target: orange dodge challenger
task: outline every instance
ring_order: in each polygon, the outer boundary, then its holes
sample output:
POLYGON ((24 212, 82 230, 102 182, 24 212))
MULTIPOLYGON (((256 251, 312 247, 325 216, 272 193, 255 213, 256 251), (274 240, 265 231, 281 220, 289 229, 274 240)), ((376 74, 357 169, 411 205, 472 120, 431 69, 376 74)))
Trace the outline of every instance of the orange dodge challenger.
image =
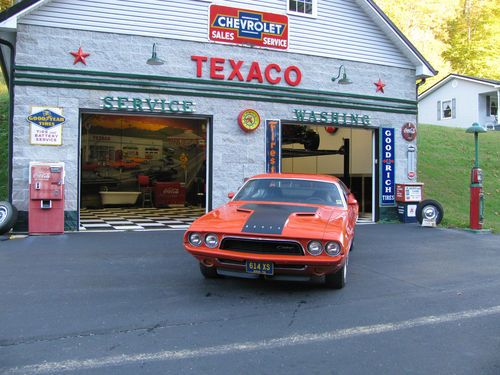
POLYGON ((194 221, 184 235, 184 246, 200 263, 201 273, 207 278, 226 276, 253 278, 261 277, 285 280, 302 280, 323 279, 327 286, 338 290, 345 286, 349 254, 353 243, 355 225, 358 217, 358 204, 353 195, 338 178, 324 175, 290 174, 261 174, 248 179, 236 194, 229 193, 230 202, 208 213, 194 221))

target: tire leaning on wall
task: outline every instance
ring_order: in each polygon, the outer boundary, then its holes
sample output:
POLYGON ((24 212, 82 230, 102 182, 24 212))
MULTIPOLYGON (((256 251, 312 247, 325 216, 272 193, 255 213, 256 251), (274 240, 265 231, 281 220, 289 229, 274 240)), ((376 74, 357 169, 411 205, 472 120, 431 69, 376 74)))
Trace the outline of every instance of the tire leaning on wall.
POLYGON ((444 210, 442 206, 438 201, 429 199, 428 200, 424 200, 419 203, 417 207, 416 216, 417 220, 421 225, 424 219, 433 220, 436 222, 436 225, 439 225, 443 218, 444 214, 444 210))
POLYGON ((4 201, 0 201, 0 235, 6 233, 13 227, 16 222, 18 213, 16 208, 8 202, 4 201))

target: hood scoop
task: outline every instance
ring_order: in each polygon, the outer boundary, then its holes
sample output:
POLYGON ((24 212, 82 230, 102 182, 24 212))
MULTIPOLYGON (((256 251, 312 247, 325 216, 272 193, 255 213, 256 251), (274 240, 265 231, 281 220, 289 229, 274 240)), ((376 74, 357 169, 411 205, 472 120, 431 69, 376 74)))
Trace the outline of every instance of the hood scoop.
POLYGON ((289 217, 293 214, 302 214, 314 216, 317 210, 316 207, 297 206, 282 204, 257 204, 247 204, 238 208, 238 211, 243 210, 248 210, 252 213, 242 229, 242 232, 249 233, 272 234, 276 234, 280 235, 285 227, 289 217))
POLYGON ((252 210, 240 207, 238 207, 237 210, 239 212, 250 213, 254 211, 252 210))
POLYGON ((313 217, 317 216, 315 212, 313 213, 296 213, 295 215, 299 217, 313 217))

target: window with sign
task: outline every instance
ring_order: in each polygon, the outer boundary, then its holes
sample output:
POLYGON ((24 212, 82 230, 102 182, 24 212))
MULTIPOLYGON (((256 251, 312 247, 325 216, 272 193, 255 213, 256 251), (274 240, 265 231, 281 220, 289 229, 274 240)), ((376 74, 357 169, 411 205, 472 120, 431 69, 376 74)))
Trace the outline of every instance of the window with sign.
POLYGON ((451 118, 452 116, 452 100, 442 101, 442 107, 443 119, 451 118))
POLYGON ((437 120, 455 119, 456 117, 456 100, 457 99, 453 98, 451 99, 437 102, 437 120))
POLYGON ((498 111, 497 98, 488 96, 487 99, 487 115, 490 116, 496 116, 498 115, 498 111))
POLYGON ((288 0, 288 12, 291 13, 308 16, 316 16, 317 12, 317 0, 288 0))

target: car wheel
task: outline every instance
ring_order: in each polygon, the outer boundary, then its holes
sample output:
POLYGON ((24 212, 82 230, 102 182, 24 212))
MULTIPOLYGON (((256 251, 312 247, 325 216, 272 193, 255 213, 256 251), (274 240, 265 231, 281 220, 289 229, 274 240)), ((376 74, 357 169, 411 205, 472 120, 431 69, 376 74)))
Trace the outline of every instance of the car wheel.
POLYGON ((4 201, 0 201, 0 234, 3 234, 9 231, 14 225, 17 219, 17 209, 12 205, 8 202, 4 201))
POLYGON ((314 131, 312 131, 306 133, 306 137, 303 144, 304 144, 304 149, 308 151, 314 151, 318 150, 320 142, 320 135, 314 131))
POLYGON ((441 204, 434 200, 423 200, 418 204, 416 214, 417 220, 420 224, 424 221, 422 219, 435 220, 437 226, 441 222, 444 214, 444 210, 441 204))
POLYGON ((208 267, 204 265, 201 263, 199 263, 200 267, 200 271, 204 277, 209 279, 218 278, 219 276, 217 272, 216 267, 208 267))
POLYGON ((325 284, 328 288, 335 289, 341 289, 345 286, 346 282, 347 275, 348 261, 348 255, 344 264, 344 265, 341 269, 334 273, 326 275, 325 278, 325 284))

